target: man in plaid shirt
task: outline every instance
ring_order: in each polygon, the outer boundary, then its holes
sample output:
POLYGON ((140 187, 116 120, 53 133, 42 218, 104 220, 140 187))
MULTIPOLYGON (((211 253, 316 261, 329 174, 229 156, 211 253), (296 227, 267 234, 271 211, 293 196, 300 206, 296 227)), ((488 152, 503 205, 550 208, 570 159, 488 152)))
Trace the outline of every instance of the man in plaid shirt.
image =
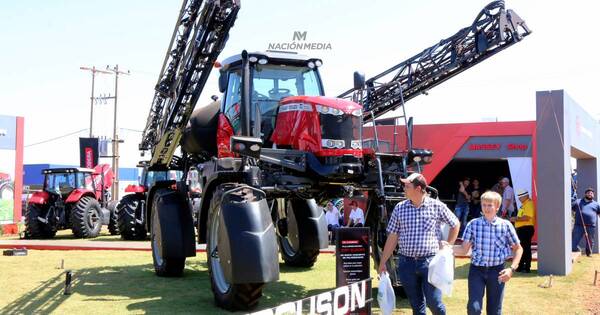
POLYGON ((446 314, 445 306, 442 301, 441 291, 428 282, 428 270, 429 262, 442 246, 454 243, 459 232, 460 224, 457 218, 447 206, 438 200, 428 197, 426 193, 427 182, 424 176, 418 173, 414 173, 402 180, 407 200, 398 203, 394 209, 387 228, 388 235, 378 270, 380 274, 386 270, 386 263, 398 244, 399 248, 397 273, 412 307, 414 314, 426 314, 426 305, 433 314, 446 314), (440 230, 440 226, 442 222, 447 224, 451 227, 447 242, 440 241, 438 237, 440 230))
POLYGON ((468 314, 481 314, 484 291, 487 291, 486 304, 486 314, 502 314, 502 301, 505 284, 512 276, 520 261, 523 251, 513 225, 508 221, 496 216, 503 198, 496 192, 488 191, 481 196, 481 201, 483 216, 469 222, 465 229, 461 249, 455 252, 465 254, 472 248, 471 263, 468 278, 468 299, 467 310, 468 314), (511 253, 512 248, 513 259, 510 268, 504 268, 504 263, 511 253))

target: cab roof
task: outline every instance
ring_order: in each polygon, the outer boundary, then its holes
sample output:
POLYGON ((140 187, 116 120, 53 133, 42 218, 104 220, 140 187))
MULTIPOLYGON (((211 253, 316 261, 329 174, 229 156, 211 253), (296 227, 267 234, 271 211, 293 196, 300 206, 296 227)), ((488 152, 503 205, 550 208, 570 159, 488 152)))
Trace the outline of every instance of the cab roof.
MULTIPOLYGON (((314 58, 299 54, 295 52, 266 50, 268 51, 250 52, 248 54, 248 58, 255 57, 260 60, 265 58, 270 61, 274 61, 274 63, 281 63, 302 65, 306 65, 310 61, 314 62, 319 61, 323 62, 318 58, 314 58)), ((228 67, 237 65, 237 64, 241 63, 241 54, 237 54, 227 58, 221 62, 222 70, 226 70, 228 67)))
POLYGON ((70 167, 72 168, 58 168, 44 169, 42 170, 42 174, 50 174, 69 173, 95 173, 97 172, 93 169, 87 168, 74 167, 70 167))

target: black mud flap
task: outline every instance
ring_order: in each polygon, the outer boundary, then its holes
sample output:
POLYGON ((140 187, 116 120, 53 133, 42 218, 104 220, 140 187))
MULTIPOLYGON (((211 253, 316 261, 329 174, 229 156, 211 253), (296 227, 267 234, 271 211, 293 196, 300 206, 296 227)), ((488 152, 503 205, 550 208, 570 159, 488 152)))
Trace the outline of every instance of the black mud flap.
POLYGON ((183 196, 175 191, 169 191, 161 194, 158 199, 153 211, 158 211, 159 223, 161 231, 161 236, 162 256, 167 259, 172 258, 180 258, 196 256, 195 239, 195 234, 191 212, 189 208, 189 204, 183 196))
POLYGON ((228 194, 224 194, 221 206, 220 224, 218 244, 218 251, 223 272, 227 281, 232 284, 253 283, 265 283, 279 280, 279 260, 276 236, 268 205, 264 196, 260 196, 260 193, 255 193, 255 201, 237 202, 230 200, 235 198, 228 194))
POLYGON ((292 208, 294 209, 299 231, 302 231, 302 236, 299 241, 300 250, 311 250, 316 248, 323 249, 327 248, 329 244, 328 235, 327 224, 324 211, 320 208, 319 208, 314 199, 310 199, 306 200, 302 199, 292 199, 292 208), (308 212, 306 213, 299 213, 301 212, 308 212))

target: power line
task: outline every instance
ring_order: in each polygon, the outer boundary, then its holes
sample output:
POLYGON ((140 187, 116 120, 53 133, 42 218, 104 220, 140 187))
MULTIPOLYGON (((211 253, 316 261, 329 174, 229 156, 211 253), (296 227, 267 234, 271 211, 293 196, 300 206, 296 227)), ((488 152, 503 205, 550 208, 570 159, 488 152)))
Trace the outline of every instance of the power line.
POLYGON ((23 147, 29 147, 37 145, 46 143, 70 136, 83 132, 88 130, 88 128, 86 128, 76 131, 63 135, 49 139, 41 141, 36 143, 26 145, 23 147))
POLYGON ((121 130, 129 131, 133 132, 141 133, 144 131, 142 130, 133 129, 129 128, 122 127, 118 129, 121 130))

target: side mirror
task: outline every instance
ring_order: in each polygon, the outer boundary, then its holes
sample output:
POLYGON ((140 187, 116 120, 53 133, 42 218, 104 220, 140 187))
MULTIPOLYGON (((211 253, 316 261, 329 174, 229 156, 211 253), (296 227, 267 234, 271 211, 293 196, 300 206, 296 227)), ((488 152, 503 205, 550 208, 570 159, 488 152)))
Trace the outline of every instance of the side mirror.
POLYGON ((357 71, 355 71, 353 75, 354 85, 354 89, 361 89, 364 87, 365 83, 365 77, 364 73, 357 71))
POLYGON ((219 77, 218 83, 219 91, 222 93, 224 93, 227 87, 228 80, 228 76, 227 73, 221 73, 219 77))
POLYGON ((260 138, 241 136, 232 136, 230 139, 230 147, 231 151, 238 154, 242 156, 246 156, 258 159, 260 158, 261 149, 263 144, 262 140, 260 138))

